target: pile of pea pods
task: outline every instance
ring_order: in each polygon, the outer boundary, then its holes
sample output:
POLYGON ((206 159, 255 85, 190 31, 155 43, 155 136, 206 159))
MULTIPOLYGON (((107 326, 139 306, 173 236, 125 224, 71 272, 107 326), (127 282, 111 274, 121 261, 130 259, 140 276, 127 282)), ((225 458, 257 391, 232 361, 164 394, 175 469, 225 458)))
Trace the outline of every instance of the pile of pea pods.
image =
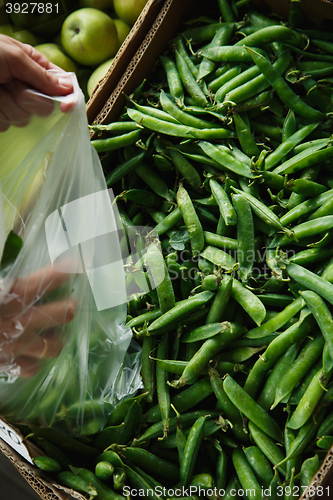
POLYGON ((74 439, 46 429, 29 429, 48 457, 36 459, 36 466, 54 473, 59 482, 100 500, 142 496, 157 500, 207 497, 211 500, 299 498, 307 488, 307 498, 330 493, 321 484, 310 485, 333 443, 333 243, 333 154, 332 135, 333 34, 314 27, 304 18, 297 2, 292 2, 288 21, 258 13, 248 1, 219 0, 208 4, 203 15, 186 23, 156 63, 151 75, 127 100, 127 105, 117 122, 92 127, 101 137, 91 141, 101 158, 108 186, 113 188, 124 227, 152 226, 160 239, 162 252, 147 253, 145 266, 163 271, 164 280, 147 294, 133 294, 128 305, 127 324, 142 347, 142 377, 144 388, 136 397, 122 402, 110 416, 106 427, 98 434, 74 439))

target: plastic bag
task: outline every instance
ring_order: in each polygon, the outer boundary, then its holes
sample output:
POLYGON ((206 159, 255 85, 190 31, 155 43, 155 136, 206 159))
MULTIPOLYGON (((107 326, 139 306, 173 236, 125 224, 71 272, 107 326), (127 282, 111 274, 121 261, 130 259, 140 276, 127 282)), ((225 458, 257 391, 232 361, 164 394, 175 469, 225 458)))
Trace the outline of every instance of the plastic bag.
POLYGON ((51 98, 34 92, 34 96, 45 102, 45 116, 34 116, 26 127, 10 126, 7 131, 0 133, 0 180, 2 189, 3 209, 0 203, 0 239, 2 252, 5 239, 12 230, 23 238, 23 245, 14 263, 1 268, 0 279, 0 415, 15 422, 50 427, 71 435, 94 434, 104 426, 109 415, 120 401, 133 395, 141 385, 140 371, 141 355, 140 347, 133 341, 131 329, 124 325, 127 312, 124 268, 122 264, 118 235, 119 219, 116 208, 109 196, 99 158, 90 143, 83 95, 73 74, 75 107, 65 114, 60 109, 61 102, 69 97, 51 98))

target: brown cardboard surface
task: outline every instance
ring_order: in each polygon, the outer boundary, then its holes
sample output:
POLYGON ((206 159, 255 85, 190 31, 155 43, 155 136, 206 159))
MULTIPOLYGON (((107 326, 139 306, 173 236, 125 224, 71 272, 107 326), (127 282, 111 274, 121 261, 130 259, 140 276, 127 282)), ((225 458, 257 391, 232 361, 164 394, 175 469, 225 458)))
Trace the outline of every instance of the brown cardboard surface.
POLYGON ((133 26, 130 32, 114 58, 112 63, 107 73, 100 83, 95 89, 86 106, 87 114, 89 123, 92 123, 99 112, 111 94, 123 74, 126 70, 127 66, 150 28, 155 18, 161 7, 163 0, 148 0, 138 19, 133 26))

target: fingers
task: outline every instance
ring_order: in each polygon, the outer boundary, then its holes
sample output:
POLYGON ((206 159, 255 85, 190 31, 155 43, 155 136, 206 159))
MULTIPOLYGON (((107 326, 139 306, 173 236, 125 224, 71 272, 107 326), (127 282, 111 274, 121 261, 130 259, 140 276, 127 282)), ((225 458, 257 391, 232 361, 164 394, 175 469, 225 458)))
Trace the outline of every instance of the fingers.
POLYGON ((33 47, 23 43, 23 49, 25 53, 22 59, 22 65, 20 68, 15 68, 15 71, 19 74, 13 75, 42 93, 50 95, 66 95, 73 92, 71 77, 62 70, 59 71, 63 74, 58 75, 47 70, 54 69, 60 70, 49 62, 47 58, 40 53, 33 47), (24 75, 22 69, 24 65, 24 75))
POLYGON ((52 302, 36 307, 32 307, 25 313, 20 316, 17 320, 24 330, 24 335, 22 335, 23 340, 26 335, 27 335, 48 330, 52 328, 61 326, 71 321, 74 316, 74 300, 70 299, 69 301, 65 300, 64 301, 52 302))
POLYGON ((27 277, 19 278, 14 282, 10 290, 5 303, 1 304, 0 309, 0 315, 3 320, 14 315, 19 316, 22 310, 32 304, 43 295, 59 288, 69 280, 71 276, 70 274, 57 272, 52 266, 48 268, 44 268, 27 277))

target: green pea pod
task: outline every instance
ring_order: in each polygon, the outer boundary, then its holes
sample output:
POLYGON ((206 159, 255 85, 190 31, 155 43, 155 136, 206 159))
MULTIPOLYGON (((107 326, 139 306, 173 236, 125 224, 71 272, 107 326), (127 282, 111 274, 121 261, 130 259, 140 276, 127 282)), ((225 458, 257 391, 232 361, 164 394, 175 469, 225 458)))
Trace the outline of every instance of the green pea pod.
POLYGON ((188 363, 181 376, 180 379, 171 383, 173 387, 179 388, 186 384, 186 382, 196 377, 206 366, 210 360, 222 350, 224 346, 228 345, 232 341, 244 334, 244 327, 237 324, 233 324, 228 322, 223 322, 223 331, 211 338, 206 340, 202 346, 196 352, 188 363))
POLYGON ((215 443, 215 447, 216 447, 219 453, 218 458, 216 462, 215 485, 217 489, 218 490, 225 489, 227 481, 227 468, 228 460, 227 455, 226 453, 218 443, 215 443))
POLYGON ((174 98, 182 103, 184 99, 184 95, 182 83, 175 63, 172 59, 164 55, 161 55, 160 58, 166 73, 168 84, 170 92, 174 98))
POLYGON ((208 142, 200 141, 199 145, 206 155, 213 159, 215 162, 228 171, 228 170, 236 174, 244 176, 248 178, 254 178, 255 176, 251 171, 249 167, 236 159, 232 157, 232 155, 221 148, 208 142))
POLYGON ((105 461, 111 464, 115 469, 118 468, 122 468, 124 464, 123 463, 118 454, 113 450, 107 450, 98 456, 96 462, 103 462, 105 461))
POLYGON ((241 147, 244 153, 250 157, 256 157, 260 155, 260 151, 253 136, 250 128, 244 120, 242 116, 236 112, 234 112, 233 117, 235 125, 238 138, 240 142, 241 147))
POLYGON ((272 464, 285 476, 286 472, 285 466, 283 462, 284 458, 284 455, 281 447, 276 445, 275 441, 253 423, 254 422, 249 421, 249 430, 252 437, 255 443, 272 464))
POLYGON ((182 336, 181 341, 185 343, 190 343, 195 342, 199 340, 205 340, 211 338, 225 330, 225 326, 224 323, 213 323, 211 324, 206 324, 197 328, 186 333, 182 336))
POLYGON ((153 500, 163 500, 163 497, 159 496, 155 490, 151 482, 147 480, 147 479, 144 475, 139 473, 139 469, 134 470, 134 467, 126 466, 126 473, 130 483, 132 487, 139 491, 143 492, 145 497, 150 498, 153 500))
POLYGON ((97 496, 97 491, 95 487, 90 484, 90 482, 70 471, 60 471, 57 476, 59 483, 67 487, 84 494, 89 494, 89 500, 97 496))
POLYGON ((166 184, 157 173, 146 164, 142 162, 135 168, 135 171, 153 191, 158 195, 170 201, 171 197, 168 188, 166 184))
POLYGON ((206 318, 205 324, 216 323, 222 321, 224 314, 231 296, 232 284, 232 276, 224 275, 219 288, 218 289, 211 305, 210 309, 206 318))
POLYGON ((325 408, 318 408, 316 414, 315 419, 311 418, 300 428, 296 437, 292 442, 287 456, 283 460, 277 464, 277 467, 283 465, 287 461, 291 459, 300 455, 303 451, 311 439, 315 436, 320 425, 324 417, 325 413, 325 408))
POLYGON ((253 445, 243 449, 245 455, 248 462, 253 470, 256 477, 259 482, 264 488, 268 488, 274 476, 273 471, 271 465, 266 457, 263 453, 257 446, 253 445))
POLYGON ((325 114, 305 104, 294 92, 283 78, 265 57, 254 50, 247 47, 246 49, 251 56, 254 62, 258 67, 277 93, 284 104, 290 109, 301 116, 315 122, 323 120, 325 118, 325 114))
POLYGON ((181 175, 194 189, 199 190, 202 184, 202 181, 200 175, 196 169, 184 155, 179 150, 173 149, 171 147, 166 149, 174 165, 181 175))
POLYGON ((132 130, 134 131, 127 132, 121 135, 114 137, 104 139, 100 139, 92 140, 91 143, 94 147, 97 152, 100 153, 122 148, 131 144, 133 144, 139 140, 141 134, 141 130, 132 130))
POLYGON ((322 436, 317 440, 316 444, 319 448, 327 450, 331 449, 331 448, 333 445, 333 436, 322 436))
POLYGON ((234 194, 232 199, 237 215, 237 238, 238 242, 237 255, 237 260, 239 264, 239 271, 240 277, 243 283, 247 283, 253 267, 255 259, 255 243, 253 217, 250 204, 244 196, 238 194, 234 194))
MULTIPOLYGON (((168 374, 160 365, 156 365, 156 382, 157 398, 160 411, 161 417, 164 427, 164 436, 166 436, 168 432, 168 428, 170 415, 170 398, 169 387, 167 384, 168 374)), ((160 340, 157 350, 157 356, 160 358, 166 358, 168 350, 168 334, 165 334, 160 340)))
POLYGON ((75 472, 78 476, 82 478, 93 488, 97 491, 98 498, 102 500, 124 500, 124 497, 115 492, 104 484, 104 483, 97 478, 94 473, 84 468, 80 468, 75 470, 75 472))
POLYGON ((142 408, 140 404, 136 401, 134 401, 128 411, 124 420, 124 424, 119 433, 115 441, 118 444, 127 444, 133 437, 136 428, 140 421, 142 413, 142 408))
POLYGON ((245 455, 243 451, 239 449, 232 451, 232 461, 238 478, 242 487, 246 491, 251 491, 251 497, 257 500, 262 499, 262 489, 250 465, 247 460, 245 455))
POLYGON ((115 442, 124 424, 124 422, 122 422, 122 423, 116 426, 110 426, 104 427, 101 432, 98 433, 95 438, 93 442, 93 443, 96 448, 103 449, 107 448, 110 445, 115 442))
POLYGON ((45 456, 40 456, 38 457, 34 457, 33 460, 34 464, 40 469, 46 471, 54 472, 58 472, 61 470, 61 466, 59 462, 56 459, 45 456))
POLYGON ((330 311, 324 301, 317 293, 309 291, 303 291, 305 292, 300 292, 305 301, 306 301, 307 305, 313 314, 318 324, 323 336, 330 355, 333 360, 333 319, 330 311))
POLYGON ((244 444, 248 444, 248 435, 244 425, 243 419, 240 411, 231 400, 226 393, 223 386, 223 382, 218 373, 215 369, 209 367, 209 373, 211 386, 218 401, 220 407, 227 419, 231 422, 232 426, 232 431, 236 439, 240 442, 244 444))
POLYGON ((331 374, 332 374, 333 366, 329 374, 325 374, 322 368, 320 368, 311 381, 309 385, 289 420, 288 425, 291 429, 299 429, 308 422, 310 418, 318 404, 325 391, 325 388, 328 383, 331 374))
POLYGON ((265 307, 258 297, 254 294, 235 279, 233 279, 231 295, 242 307, 259 327, 264 320, 266 315, 266 311, 265 307))
POLYGON ((316 456, 308 458, 304 461, 301 467, 299 482, 300 483, 300 487, 303 491, 310 484, 315 475, 318 471, 320 467, 320 463, 318 455, 314 455, 316 456))
POLYGON ((233 136, 233 133, 229 130, 225 128, 199 129, 176 123, 172 123, 169 121, 164 121, 132 108, 128 108, 127 113, 132 120, 142 125, 146 128, 155 132, 167 135, 187 138, 189 137, 204 140, 225 139, 233 136))
POLYGON ((296 360, 281 375, 279 383, 276 388, 274 403, 272 404, 271 409, 275 408, 277 404, 285 398, 297 385, 306 374, 311 366, 315 363, 321 354, 324 346, 324 338, 320 335, 318 335, 314 338, 309 340, 300 353, 296 360))
POLYGON ((269 436, 281 442, 282 437, 280 428, 273 418, 255 402, 235 380, 229 375, 227 375, 223 383, 223 387, 227 395, 239 410, 253 423, 269 436))
POLYGON ((189 434, 187 438, 182 461, 180 465, 180 483, 182 487, 186 487, 189 482, 192 475, 193 471, 199 451, 200 447, 204 434, 204 428, 206 420, 204 416, 197 419, 193 425, 189 434))
POLYGON ((189 233, 191 242, 192 252, 195 255, 203 249, 204 245, 204 236, 202 227, 194 208, 191 200, 187 192, 183 186, 180 186, 177 193, 177 202, 187 229, 189 233))
POLYGON ((225 221, 226 225, 235 225, 237 222, 237 216, 235 210, 230 201, 228 196, 222 186, 218 182, 213 179, 210 179, 209 184, 214 198, 219 206, 220 212, 225 221))
POLYGON ((148 328, 148 333, 151 335, 156 335, 162 333, 164 333, 169 330, 171 326, 180 321, 189 313, 191 313, 197 308, 205 304, 212 299, 214 293, 210 291, 205 291, 197 294, 185 300, 177 302, 175 306, 151 323, 151 324, 148 328))
POLYGON ((124 457, 141 468, 159 475, 165 477, 170 478, 175 481, 179 481, 179 468, 171 463, 167 461, 157 457, 148 451, 142 448, 136 447, 127 447, 120 450, 124 457))
POLYGON ((167 267, 160 249, 155 244, 151 243, 148 247, 146 254, 146 258, 148 263, 150 274, 156 287, 157 295, 158 297, 161 314, 163 314, 175 306, 175 300, 173 287, 167 267))
POLYGON ((299 347, 296 343, 287 350, 285 354, 280 357, 273 368, 262 390, 256 401, 262 408, 268 411, 273 403, 275 394, 280 385, 281 377, 285 374, 286 370, 292 366, 297 355, 299 347))
POLYGON ((225 269, 229 270, 235 266, 236 262, 234 258, 228 253, 219 248, 214 247, 208 244, 205 249, 201 251, 200 256, 205 259, 214 264, 225 269))
MULTIPOLYGON (((155 348, 156 340, 153 336, 144 336, 142 344, 142 363, 141 374, 147 402, 152 402, 153 400, 156 384, 155 377, 155 363, 151 357, 153 352, 155 348)), ((129 409, 133 403, 131 400, 130 406, 126 406, 126 414, 121 418, 125 418, 129 409)))
POLYGON ((292 302, 292 303, 288 305, 280 312, 275 316, 264 323, 262 325, 247 332, 246 337, 254 339, 262 337, 269 335, 273 333, 282 327, 302 309, 305 305, 305 301, 300 297, 299 297, 292 302))
MULTIPOLYGON (((183 428, 187 427, 195 422, 199 417, 204 416, 208 418, 217 418, 219 415, 219 411, 213 410, 214 411, 200 410, 195 411, 182 413, 182 426, 183 428)), ((162 422, 157 422, 152 425, 137 439, 137 443, 139 444, 151 439, 163 436, 163 426, 162 422)), ((177 423, 177 417, 171 417, 169 424, 169 433, 175 432, 177 423)))
POLYGON ((247 199, 250 204, 252 209, 257 216, 267 224, 275 229, 284 230, 284 229, 280 220, 273 211, 268 208, 265 204, 255 198, 255 197, 236 188, 232 187, 233 191, 243 196, 247 199))

